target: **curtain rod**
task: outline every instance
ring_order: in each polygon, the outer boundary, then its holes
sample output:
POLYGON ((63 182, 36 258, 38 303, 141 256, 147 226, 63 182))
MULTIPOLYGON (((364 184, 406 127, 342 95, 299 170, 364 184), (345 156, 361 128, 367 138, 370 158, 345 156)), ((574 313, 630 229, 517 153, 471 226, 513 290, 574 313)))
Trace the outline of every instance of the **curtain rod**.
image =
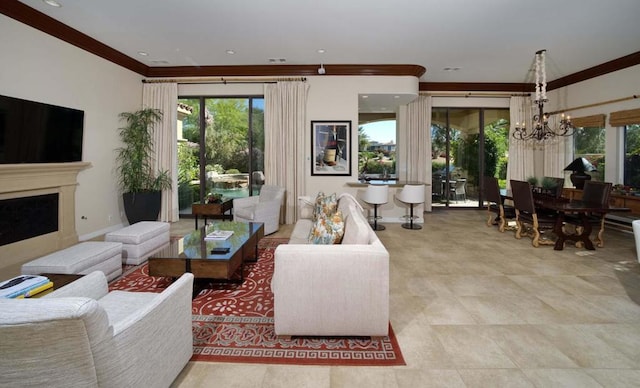
POLYGON ((493 92, 485 92, 483 93, 479 92, 475 93, 471 92, 449 92, 451 93, 443 92, 420 92, 419 95, 427 95, 433 97, 489 97, 501 98, 519 96, 530 96, 530 93, 515 93, 493 92))
POLYGON ((569 111, 582 109, 600 106, 619 102, 631 100, 635 99, 640 98, 640 95, 633 95, 631 96, 625 97, 596 103, 579 106, 555 111, 549 113, 550 115, 554 114, 563 113, 569 111))
POLYGON ((306 82, 306 77, 251 77, 241 78, 219 77, 200 77, 198 78, 167 78, 145 79, 142 80, 143 83, 177 83, 181 84, 202 83, 214 83, 225 84, 232 83, 236 84, 249 83, 275 83, 281 81, 299 81, 306 82))

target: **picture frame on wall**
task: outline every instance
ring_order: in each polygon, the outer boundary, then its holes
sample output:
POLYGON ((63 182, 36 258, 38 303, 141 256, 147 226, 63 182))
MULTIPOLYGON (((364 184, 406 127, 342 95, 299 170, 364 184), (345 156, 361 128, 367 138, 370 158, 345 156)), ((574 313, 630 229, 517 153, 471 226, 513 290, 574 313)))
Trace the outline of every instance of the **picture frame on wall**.
POLYGON ((350 142, 351 136, 351 120, 343 121, 311 121, 312 141, 311 148, 312 152, 311 175, 340 175, 351 176, 351 157, 350 152, 351 146, 350 142))

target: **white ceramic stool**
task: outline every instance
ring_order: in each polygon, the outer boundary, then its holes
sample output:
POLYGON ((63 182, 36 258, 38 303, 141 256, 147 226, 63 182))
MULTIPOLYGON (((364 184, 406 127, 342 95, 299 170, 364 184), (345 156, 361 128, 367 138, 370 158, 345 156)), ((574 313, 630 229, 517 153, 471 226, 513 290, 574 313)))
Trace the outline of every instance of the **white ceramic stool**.
POLYGON ((396 193, 396 197, 399 201, 410 204, 410 217, 409 222, 401 225, 403 228, 415 230, 422 229, 422 226, 414 223, 414 214, 413 210, 415 205, 425 202, 425 192, 424 185, 412 185, 406 184, 400 191, 396 193))
POLYGON ((386 229, 384 225, 379 225, 377 222, 378 218, 377 214, 377 210, 378 206, 384 204, 388 202, 388 185, 372 185, 370 184, 367 189, 362 198, 363 201, 374 206, 374 216, 373 220, 372 229, 377 231, 381 231, 386 229))

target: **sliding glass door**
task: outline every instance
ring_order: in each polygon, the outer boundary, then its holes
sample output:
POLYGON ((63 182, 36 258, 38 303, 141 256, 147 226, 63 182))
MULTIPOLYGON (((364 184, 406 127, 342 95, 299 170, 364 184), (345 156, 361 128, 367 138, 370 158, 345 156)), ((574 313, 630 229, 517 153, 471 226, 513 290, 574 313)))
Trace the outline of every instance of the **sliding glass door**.
POLYGON ((506 177, 506 168, 508 144, 509 109, 457 108, 433 108, 431 133, 432 139, 432 202, 434 207, 467 207, 476 208, 481 207, 483 202, 481 184, 483 175, 495 176, 504 181, 506 177))
POLYGON ((244 197, 258 194, 264 181, 264 99, 260 97, 233 97, 229 98, 207 97, 179 98, 179 108, 182 126, 182 135, 178 145, 179 194, 180 214, 191 214, 191 203, 200 201, 210 194, 220 194, 228 198, 244 197))

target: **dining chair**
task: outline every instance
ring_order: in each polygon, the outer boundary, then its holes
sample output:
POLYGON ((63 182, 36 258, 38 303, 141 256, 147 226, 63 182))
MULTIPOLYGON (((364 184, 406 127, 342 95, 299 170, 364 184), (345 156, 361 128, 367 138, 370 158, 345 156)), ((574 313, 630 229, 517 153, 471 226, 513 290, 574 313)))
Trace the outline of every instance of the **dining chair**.
POLYGON ((363 195, 362 200, 365 202, 374 206, 374 214, 372 226, 373 230, 377 231, 381 231, 386 229, 384 225, 379 225, 377 212, 378 206, 384 204, 388 202, 388 185, 374 185, 370 184, 367 189, 363 195))
POLYGON ((541 239, 540 228, 553 228, 556 222, 558 215, 553 213, 537 213, 530 183, 525 181, 510 180, 516 218, 516 228, 515 238, 519 239, 524 235, 523 231, 525 223, 531 225, 532 246, 537 247, 540 245, 554 245, 553 241, 541 239))
POLYGON ((400 202, 406 203, 410 205, 410 214, 408 223, 403 223, 401 226, 406 229, 418 230, 423 228, 422 226, 413 222, 416 217, 414 217, 414 205, 420 204, 425 202, 425 190, 424 185, 413 185, 405 184, 403 188, 398 191, 395 196, 400 202))
POLYGON ((460 178, 458 179, 457 179, 454 186, 450 188, 452 198, 457 202, 458 198, 462 197, 465 202, 466 200, 466 182, 467 182, 465 178, 460 178))
MULTIPOLYGON (((608 205, 612 187, 612 183, 606 182, 593 181, 589 180, 584 182, 582 201, 585 202, 596 203, 600 205, 608 205)), ((605 213, 589 213, 587 216, 587 221, 599 228, 596 239, 596 243, 598 247, 604 247, 604 243, 603 236, 605 228, 605 213)), ((579 216, 573 215, 568 215, 564 218, 566 223, 575 225, 576 229, 576 232, 580 233, 582 228, 582 220, 579 216)), ((576 246, 579 247, 583 244, 577 241, 576 246)))
POLYGON ((484 176, 484 182, 483 182, 485 193, 485 198, 488 202, 487 209, 488 213, 487 226, 495 225, 495 219, 494 212, 497 216, 498 228, 500 232, 504 232, 506 224, 506 219, 515 219, 515 211, 514 206, 504 205, 504 199, 500 194, 500 190, 498 181, 495 177, 489 176, 484 176))

